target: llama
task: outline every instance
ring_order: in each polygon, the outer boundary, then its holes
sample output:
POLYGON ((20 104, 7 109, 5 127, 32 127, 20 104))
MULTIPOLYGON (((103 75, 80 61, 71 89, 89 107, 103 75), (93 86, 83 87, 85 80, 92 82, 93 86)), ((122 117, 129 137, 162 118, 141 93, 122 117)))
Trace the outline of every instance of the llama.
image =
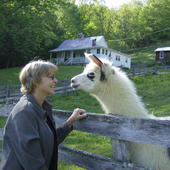
MULTIPOLYGON (((76 76, 71 79, 71 87, 77 90, 83 90, 91 94, 98 100, 106 114, 110 113, 123 115, 129 117, 146 118, 150 118, 150 116, 145 108, 143 103, 142 103, 141 99, 137 94, 135 87, 132 81, 130 81, 126 74, 116 67, 112 65, 109 61, 103 60, 102 61, 92 54, 85 53, 85 56, 91 61, 86 67, 82 73, 76 76)), ((156 170, 170 170, 170 155, 169 148, 164 147, 138 143, 130 142, 129 144, 132 163, 146 167, 152 168, 156 170)))

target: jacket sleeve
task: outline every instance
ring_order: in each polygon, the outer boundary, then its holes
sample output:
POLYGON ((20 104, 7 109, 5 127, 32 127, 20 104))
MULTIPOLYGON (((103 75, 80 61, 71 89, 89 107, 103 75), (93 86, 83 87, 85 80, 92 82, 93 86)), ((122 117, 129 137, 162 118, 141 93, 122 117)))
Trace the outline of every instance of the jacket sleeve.
POLYGON ((66 121, 63 125, 57 128, 57 140, 58 146, 62 141, 63 143, 63 141, 73 129, 73 125, 70 129, 68 126, 66 121))
POLYGON ((18 113, 15 117, 11 118, 13 120, 11 120, 6 128, 7 134, 10 137, 12 145, 19 161, 25 170, 48 170, 48 169, 45 165, 45 161, 43 156, 41 147, 40 142, 40 137, 38 131, 38 127, 36 118, 34 113, 28 110, 24 111, 22 111, 18 113))

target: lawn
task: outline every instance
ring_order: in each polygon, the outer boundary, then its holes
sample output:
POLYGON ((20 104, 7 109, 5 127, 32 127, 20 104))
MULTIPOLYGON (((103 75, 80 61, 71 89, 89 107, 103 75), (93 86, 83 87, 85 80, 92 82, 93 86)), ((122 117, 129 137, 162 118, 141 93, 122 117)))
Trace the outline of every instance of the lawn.
MULTIPOLYGON (((0 86, 4 85, 8 85, 10 84, 15 85, 19 85, 20 83, 19 78, 19 74, 22 68, 23 67, 17 67, 13 68, 5 69, 0 69, 0 78, 1 76, 0 86)), ((58 81, 62 80, 66 80, 70 79, 77 74, 81 73, 83 71, 84 67, 82 66, 59 66, 56 74, 56 77, 58 81)))

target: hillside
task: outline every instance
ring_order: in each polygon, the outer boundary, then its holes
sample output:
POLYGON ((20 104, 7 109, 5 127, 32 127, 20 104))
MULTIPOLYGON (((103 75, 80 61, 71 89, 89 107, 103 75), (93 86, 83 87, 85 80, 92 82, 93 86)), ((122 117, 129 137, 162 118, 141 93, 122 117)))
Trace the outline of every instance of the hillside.
POLYGON ((165 41, 167 42, 161 42, 153 44, 151 44, 151 45, 147 47, 143 47, 139 49, 134 50, 132 53, 129 54, 133 57, 132 58, 131 62, 134 63, 147 63, 154 62, 155 60, 155 54, 154 50, 159 47, 163 47, 170 46, 170 41, 165 41))

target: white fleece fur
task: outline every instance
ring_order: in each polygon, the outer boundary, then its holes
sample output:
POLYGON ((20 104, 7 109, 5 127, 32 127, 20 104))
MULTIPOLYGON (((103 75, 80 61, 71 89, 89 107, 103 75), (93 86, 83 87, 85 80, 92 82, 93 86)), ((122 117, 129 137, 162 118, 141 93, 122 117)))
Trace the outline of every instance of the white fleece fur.
MULTIPOLYGON (((136 89, 132 81, 127 77, 125 73, 121 71, 117 68, 113 66, 107 61, 102 61, 105 65, 102 65, 102 71, 105 73, 106 79, 103 81, 100 80, 101 70, 97 65, 92 62, 88 64, 82 73, 72 78, 71 86, 76 89, 80 89, 90 93, 99 101, 102 107, 106 114, 109 113, 117 114, 126 116, 131 117, 146 118, 150 118, 150 116, 145 108, 143 103, 142 103, 140 98, 137 94, 136 89), (95 77, 93 81, 88 78, 87 73, 94 72, 95 77)), ((134 143, 130 141, 130 152, 132 163, 146 167, 152 168, 156 170, 170 170, 170 159, 167 153, 167 149, 163 147, 151 145, 134 143)))

